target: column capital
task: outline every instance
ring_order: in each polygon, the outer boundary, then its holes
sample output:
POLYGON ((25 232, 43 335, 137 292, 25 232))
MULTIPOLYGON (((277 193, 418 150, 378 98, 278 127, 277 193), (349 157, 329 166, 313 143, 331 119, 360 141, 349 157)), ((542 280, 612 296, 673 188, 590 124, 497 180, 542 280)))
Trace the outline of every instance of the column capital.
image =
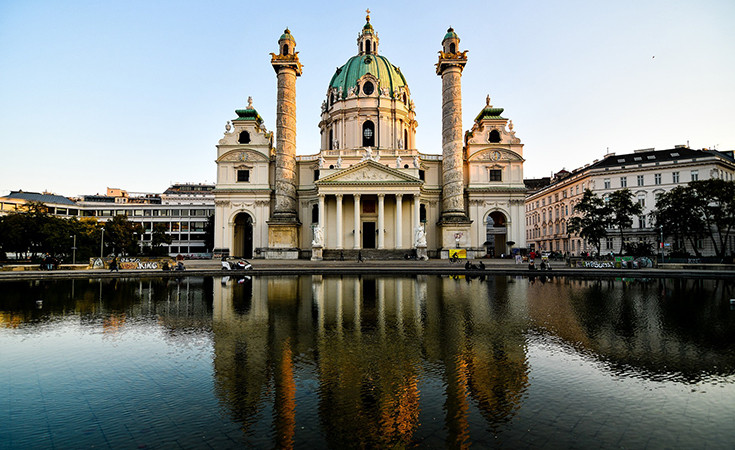
POLYGON ((361 196, 361 194, 355 193, 354 195, 353 193, 353 197, 357 199, 359 199, 361 196))
POLYGON ((341 193, 337 193, 339 194, 335 194, 336 197, 341 200, 343 198, 343 194, 341 193))
POLYGON ((396 198, 402 198, 404 194, 400 193, 397 193, 395 194, 396 198))
POLYGON ((385 193, 379 193, 376 195, 380 198, 384 198, 385 197, 385 193))

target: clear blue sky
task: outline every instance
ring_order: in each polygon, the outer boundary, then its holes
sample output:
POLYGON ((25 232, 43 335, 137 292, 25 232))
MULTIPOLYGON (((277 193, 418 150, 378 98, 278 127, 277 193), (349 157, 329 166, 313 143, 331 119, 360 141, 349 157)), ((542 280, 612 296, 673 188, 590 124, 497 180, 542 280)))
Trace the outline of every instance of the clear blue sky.
POLYGON ((441 153, 441 84, 434 67, 446 28, 453 25, 470 57, 463 76, 464 129, 468 129, 490 93, 494 105, 504 108, 525 148, 525 178, 540 177, 563 168, 571 170, 611 152, 626 153, 644 147, 668 148, 689 142, 693 148, 735 149, 735 2, 731 0, 675 1, 493 1, 451 2, 451 9, 417 2, 325 2, 63 1, 3 0, 0 9, 0 195, 12 190, 49 191, 64 195, 104 192, 107 186, 136 191, 162 192, 172 181, 215 182, 215 147, 235 109, 244 107, 250 95, 269 130, 275 129, 276 78, 268 54, 277 50, 277 40, 287 25, 295 38, 305 71, 297 83, 298 154, 315 154, 319 149, 318 113, 334 70, 357 52, 356 39, 369 6, 373 24, 380 37, 380 52, 403 70, 417 108, 419 150, 424 153, 441 153))

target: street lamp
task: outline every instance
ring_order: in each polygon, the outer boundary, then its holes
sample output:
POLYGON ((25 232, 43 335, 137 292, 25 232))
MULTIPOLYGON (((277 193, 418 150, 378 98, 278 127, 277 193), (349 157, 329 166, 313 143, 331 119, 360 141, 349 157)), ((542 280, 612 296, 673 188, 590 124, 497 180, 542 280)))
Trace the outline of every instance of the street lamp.
POLYGON ((73 237, 73 244, 72 248, 73 254, 73 264, 76 264, 76 248, 77 250, 76 243, 76 234, 72 236, 69 237, 73 237))
POLYGON ((101 235, 100 254, 100 258, 103 258, 103 250, 104 234, 105 228, 103 227, 101 227, 101 235))
POLYGON ((664 260, 664 246, 665 246, 664 242, 663 229, 663 225, 660 225, 660 241, 661 261, 663 264, 664 260))

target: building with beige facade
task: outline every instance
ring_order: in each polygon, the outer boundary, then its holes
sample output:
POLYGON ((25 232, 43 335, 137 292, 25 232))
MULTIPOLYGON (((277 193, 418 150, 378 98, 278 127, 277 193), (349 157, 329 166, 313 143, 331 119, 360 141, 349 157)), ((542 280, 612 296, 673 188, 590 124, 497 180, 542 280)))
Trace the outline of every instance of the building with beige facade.
POLYGON ((401 71, 379 52, 380 40, 368 17, 357 39, 357 54, 337 69, 328 84, 319 125, 321 147, 316 153, 297 156, 295 152, 297 79, 302 70, 294 38, 287 29, 278 41, 278 54, 272 54, 272 63, 278 79, 276 133, 267 130, 252 101, 226 124, 224 135, 217 145, 217 180, 215 194, 215 254, 249 257, 330 259, 363 253, 379 258, 410 256, 447 258, 457 248, 471 258, 508 252, 510 242, 525 247, 524 218, 523 145, 515 135, 512 122, 501 116, 504 109, 493 107, 488 96, 470 131, 462 131, 461 75, 467 62, 467 52, 459 50, 459 37, 450 27, 442 41, 435 73, 442 78, 443 154, 424 154, 416 147, 417 113, 406 78, 401 71))
MULTIPOLYGON (((657 195, 694 180, 717 178, 732 181, 735 176, 735 162, 732 151, 696 150, 681 146, 667 150, 644 149, 625 154, 609 153, 602 159, 570 172, 562 171, 556 174, 549 185, 530 194, 525 202, 526 236, 529 247, 538 251, 554 251, 575 256, 596 250, 576 234, 567 232, 567 222, 574 213, 574 207, 581 199, 585 189, 589 189, 604 199, 612 192, 626 187, 632 192, 634 200, 643 206, 643 214, 635 219, 632 228, 624 232, 625 240, 629 242, 646 242, 657 247, 660 242, 660 230, 656 229, 651 213, 655 209, 657 195)), ((601 245, 601 252, 619 252, 621 247, 619 231, 608 230, 608 237, 601 245)), ((713 255, 714 251, 706 240, 697 243, 703 255, 713 255)), ((735 244, 731 238, 728 253, 735 250, 735 244)))

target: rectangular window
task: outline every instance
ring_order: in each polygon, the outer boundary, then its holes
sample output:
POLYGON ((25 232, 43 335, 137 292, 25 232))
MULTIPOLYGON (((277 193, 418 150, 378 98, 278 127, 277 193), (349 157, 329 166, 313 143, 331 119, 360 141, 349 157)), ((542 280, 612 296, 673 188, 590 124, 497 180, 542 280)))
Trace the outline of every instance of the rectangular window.
POLYGON ((239 169, 241 170, 237 170, 237 182, 249 182, 250 180, 250 170, 246 169, 239 169))
POLYGON ((419 178, 420 180, 425 181, 425 171, 423 170, 419 170, 419 178))
POLYGON ((606 249, 608 250, 612 250, 613 248, 613 238, 607 238, 606 241, 606 249))
POLYGON ((639 194, 637 198, 638 203, 642 206, 641 207, 645 208, 646 204, 645 199, 645 194, 639 194))
POLYGON ((692 170, 691 173, 691 181, 697 181, 698 179, 698 170, 692 170))
POLYGON ((637 178, 637 185, 640 186, 644 186, 644 176, 642 175, 638 175, 637 178))
POLYGON ((642 215, 638 217, 638 228, 646 228, 646 217, 642 215))
POLYGON ((493 182, 494 181, 498 182, 502 181, 502 171, 498 169, 490 169, 489 172, 489 181, 493 182))
POLYGON ((604 189, 610 189, 610 180, 609 178, 605 178, 604 181, 604 189))
POLYGON ((654 181, 656 185, 660 185, 662 181, 661 175, 660 173, 656 173, 655 175, 654 173, 654 181))
POLYGON ((672 183, 679 183, 679 173, 678 171, 676 172, 672 172, 672 183))
POLYGON ((620 177, 620 184, 621 188, 623 188, 627 187, 627 177, 620 177))
POLYGON ((314 170, 313 181, 317 181, 319 179, 320 173, 319 169, 316 169, 314 170))

